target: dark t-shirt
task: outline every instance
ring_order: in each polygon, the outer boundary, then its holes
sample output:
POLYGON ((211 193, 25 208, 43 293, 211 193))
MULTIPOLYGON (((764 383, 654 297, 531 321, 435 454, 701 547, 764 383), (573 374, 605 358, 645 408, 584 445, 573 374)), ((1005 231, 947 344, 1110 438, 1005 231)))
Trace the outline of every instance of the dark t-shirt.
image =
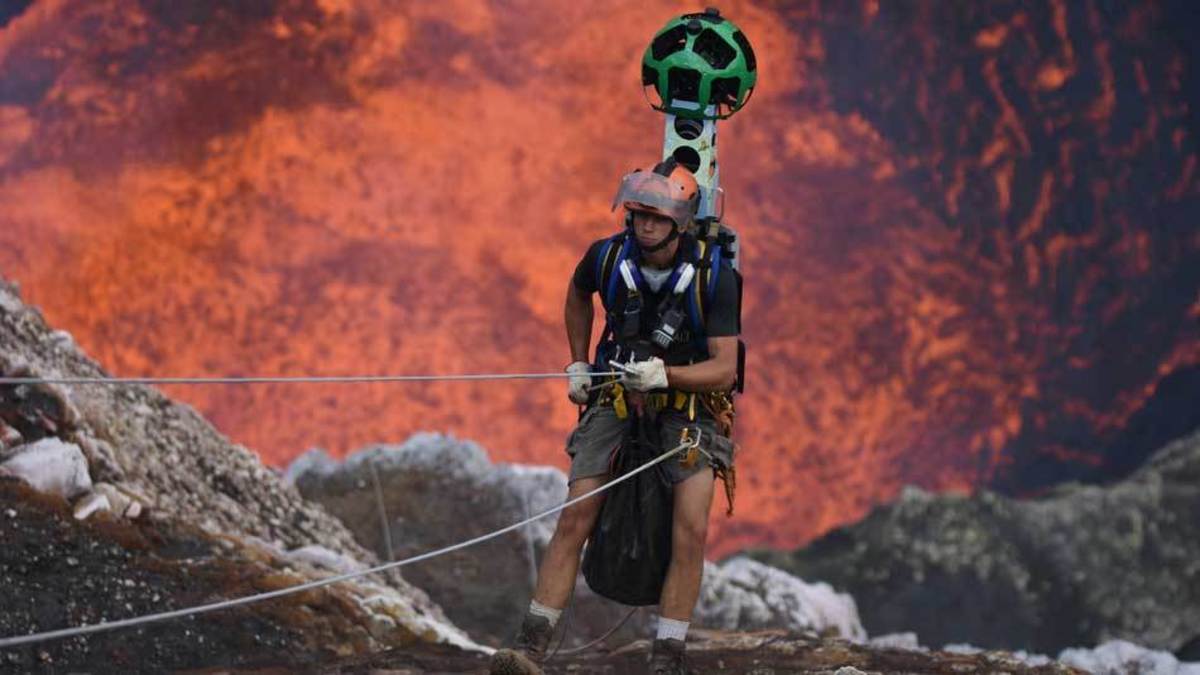
MULTIPOLYGON (((740 328, 738 323, 739 297, 735 274, 728 261, 722 260, 715 290, 711 301, 705 309, 705 327, 706 337, 725 337, 738 335, 740 328)), ((573 280, 575 287, 588 294, 597 292, 596 265, 602 248, 607 239, 602 239, 593 243, 575 269, 573 280)), ((665 287, 658 293, 649 294, 646 298, 648 307, 655 307, 666 291, 665 287)), ((676 265, 681 260, 684 242, 681 242, 680 251, 677 255, 676 265)), ((689 239, 687 245, 691 245, 689 239)))

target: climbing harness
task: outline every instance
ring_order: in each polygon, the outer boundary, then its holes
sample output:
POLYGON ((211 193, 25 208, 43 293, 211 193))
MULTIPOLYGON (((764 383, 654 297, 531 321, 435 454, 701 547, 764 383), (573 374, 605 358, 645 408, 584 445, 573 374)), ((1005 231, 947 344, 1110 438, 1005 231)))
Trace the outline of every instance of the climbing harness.
MULTIPOLYGON (((708 356, 705 328, 707 314, 715 298, 719 277, 723 269, 733 274, 741 307, 741 275, 728 264, 723 268, 722 262, 733 258, 730 241, 719 224, 709 223, 703 237, 685 236, 681 242, 681 259, 662 286, 663 296, 653 313, 647 311, 646 301, 651 292, 639 265, 640 255, 635 238, 628 229, 605 240, 599 249, 593 274, 605 312, 605 325, 598 343, 593 368, 597 371, 607 368, 612 361, 642 360, 661 351, 669 366, 702 360, 708 356), (641 324, 648 318, 655 322, 651 330, 641 324)), ((736 392, 744 389, 745 346, 739 339, 736 392)))

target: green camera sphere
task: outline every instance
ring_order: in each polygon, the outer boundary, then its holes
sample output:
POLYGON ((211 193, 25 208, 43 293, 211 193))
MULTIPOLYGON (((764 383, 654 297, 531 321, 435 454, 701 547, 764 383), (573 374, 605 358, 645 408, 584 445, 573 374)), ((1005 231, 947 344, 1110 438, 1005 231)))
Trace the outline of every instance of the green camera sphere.
POLYGON ((682 15, 670 21, 657 33, 644 53, 642 64, 642 83, 651 99, 651 105, 657 110, 690 119, 724 119, 736 112, 748 101, 757 80, 757 63, 752 47, 742 31, 732 22, 722 17, 716 9, 710 8, 704 12, 682 15))

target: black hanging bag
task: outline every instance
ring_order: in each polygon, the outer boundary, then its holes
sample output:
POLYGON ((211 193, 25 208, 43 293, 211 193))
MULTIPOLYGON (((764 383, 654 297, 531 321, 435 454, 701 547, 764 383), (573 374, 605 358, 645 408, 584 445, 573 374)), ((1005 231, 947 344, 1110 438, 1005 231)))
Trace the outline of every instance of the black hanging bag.
MULTIPOLYGON (((582 564, 583 573, 588 586, 599 595, 626 605, 637 606, 658 604, 671 555, 673 490, 659 464, 611 488, 591 533, 582 564)), ((632 412, 625 437, 611 464, 611 477, 620 476, 661 455, 658 428, 654 420, 632 412)))

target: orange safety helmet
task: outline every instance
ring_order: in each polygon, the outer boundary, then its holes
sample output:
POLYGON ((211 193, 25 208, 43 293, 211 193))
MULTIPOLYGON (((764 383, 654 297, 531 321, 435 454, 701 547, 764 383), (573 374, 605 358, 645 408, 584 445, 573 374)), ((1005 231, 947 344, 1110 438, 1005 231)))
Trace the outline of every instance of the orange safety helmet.
POLYGON ((630 211, 641 211, 655 213, 671 219, 681 229, 690 225, 698 209, 700 198, 699 186, 692 172, 672 157, 659 163, 649 170, 637 169, 623 177, 612 206, 613 211, 619 205, 630 211))

